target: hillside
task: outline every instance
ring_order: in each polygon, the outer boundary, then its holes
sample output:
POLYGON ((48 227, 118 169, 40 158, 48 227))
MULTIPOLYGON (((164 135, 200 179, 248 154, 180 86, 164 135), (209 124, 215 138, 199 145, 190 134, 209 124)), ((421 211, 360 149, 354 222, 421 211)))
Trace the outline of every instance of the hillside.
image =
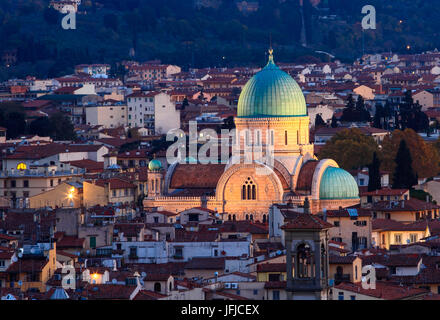
POLYGON ((60 21, 63 15, 49 8, 49 0, 1 0, 0 5, 0 50, 17 50, 18 62, 14 67, 0 67, 0 80, 15 76, 20 77, 30 74, 42 77, 59 75, 72 71, 74 64, 100 62, 112 63, 129 58, 129 53, 134 51, 136 60, 160 59, 164 62, 181 65, 185 68, 192 67, 247 65, 261 65, 265 60, 265 53, 271 38, 276 51, 277 61, 300 61, 315 56, 323 60, 327 58, 314 52, 318 50, 329 52, 348 62, 362 55, 361 7, 365 4, 374 4, 377 10, 377 30, 369 30, 364 33, 365 52, 381 51, 408 52, 406 48, 410 44, 410 51, 419 51, 440 47, 438 33, 440 22, 435 16, 440 0, 422 1, 397 0, 393 1, 364 0, 305 0, 301 11, 298 0, 260 0, 257 12, 240 12, 234 0, 201 1, 187 0, 83 0, 76 18, 77 30, 62 30, 60 21), (306 32, 301 34, 303 17, 306 32), (306 48, 300 44, 306 39, 306 48))

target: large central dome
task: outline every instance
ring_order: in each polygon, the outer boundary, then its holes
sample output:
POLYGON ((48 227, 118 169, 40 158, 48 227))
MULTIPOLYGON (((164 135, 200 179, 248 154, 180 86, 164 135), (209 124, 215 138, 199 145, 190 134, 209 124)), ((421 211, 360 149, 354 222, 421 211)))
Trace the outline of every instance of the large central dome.
POLYGON ((244 87, 238 101, 237 116, 242 118, 253 117, 283 117, 306 116, 307 114, 305 99, 300 87, 292 77, 278 67, 273 60, 272 51, 270 51, 269 61, 265 67, 248 81, 244 87))

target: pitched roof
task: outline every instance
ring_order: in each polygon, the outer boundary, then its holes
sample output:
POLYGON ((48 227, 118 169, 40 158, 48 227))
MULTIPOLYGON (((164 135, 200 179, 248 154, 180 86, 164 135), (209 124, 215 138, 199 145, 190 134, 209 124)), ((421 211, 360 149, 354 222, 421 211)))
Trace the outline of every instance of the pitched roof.
POLYGON ((287 223, 280 228, 285 230, 292 229, 317 229, 321 230, 324 229, 328 229, 334 227, 332 224, 330 224, 316 216, 310 214, 300 213, 292 211, 287 211, 286 219, 287 223))
POLYGON ((103 187, 105 187, 108 182, 110 185, 110 189, 130 189, 137 188, 136 185, 133 184, 129 182, 119 178, 112 178, 108 179, 100 179, 95 182, 96 185, 103 187))
POLYGON ((225 164, 178 164, 174 170, 170 182, 170 188, 173 189, 200 188, 208 188, 215 189, 219 180, 225 169, 225 164))
POLYGON ((376 289, 363 289, 361 283, 355 283, 343 282, 335 286, 335 289, 339 289, 349 291, 360 294, 370 296, 376 298, 387 300, 396 300, 405 299, 413 297, 422 296, 429 293, 429 290, 426 289, 414 288, 396 285, 392 283, 386 282, 376 281, 376 289))
POLYGON ((136 286, 132 286, 109 284, 104 284, 96 285, 98 284, 87 285, 85 292, 84 293, 88 299, 95 300, 129 300, 131 296, 136 288, 136 286))

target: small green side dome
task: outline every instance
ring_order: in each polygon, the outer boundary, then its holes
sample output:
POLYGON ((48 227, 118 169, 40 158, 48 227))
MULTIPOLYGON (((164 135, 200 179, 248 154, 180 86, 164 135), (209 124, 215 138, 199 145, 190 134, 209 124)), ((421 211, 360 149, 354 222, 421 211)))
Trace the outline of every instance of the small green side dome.
POLYGON ((269 60, 266 66, 249 80, 244 87, 240 95, 237 108, 237 117, 247 118, 250 117, 282 117, 307 116, 307 111, 305 99, 301 89, 295 80, 289 75, 278 67, 273 61, 272 50, 270 50, 269 60))
POLYGON ((156 159, 154 159, 150 161, 148 165, 148 169, 151 171, 158 171, 162 169, 162 165, 160 161, 156 159))
POLYGON ((323 174, 321 178, 319 194, 320 199, 324 200, 343 199, 355 199, 359 198, 359 190, 356 182, 354 178, 351 174, 344 170, 340 168, 334 167, 327 167, 323 174))

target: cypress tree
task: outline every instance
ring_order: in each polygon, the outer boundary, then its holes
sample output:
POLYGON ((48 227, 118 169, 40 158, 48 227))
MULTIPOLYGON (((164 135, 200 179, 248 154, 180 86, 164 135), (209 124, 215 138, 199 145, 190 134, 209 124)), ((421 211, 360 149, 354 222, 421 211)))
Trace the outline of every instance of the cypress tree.
POLYGON ((326 126, 326 124, 322 118, 320 114, 317 114, 315 118, 315 128, 322 127, 322 126, 326 126))
POLYGON ((406 142, 402 139, 400 143, 399 148, 395 160, 396 166, 393 177, 393 188, 397 189, 402 188, 411 189, 413 185, 417 185, 418 181, 416 174, 412 166, 412 159, 409 148, 407 146, 406 142))
POLYGON ((333 128, 337 128, 338 126, 337 120, 335 115, 333 115, 331 121, 331 127, 333 128))
POLYGON ((376 152, 373 153, 373 158, 372 163, 368 166, 369 170, 369 176, 368 191, 373 191, 381 189, 381 185, 380 166, 380 161, 377 156, 376 152))

